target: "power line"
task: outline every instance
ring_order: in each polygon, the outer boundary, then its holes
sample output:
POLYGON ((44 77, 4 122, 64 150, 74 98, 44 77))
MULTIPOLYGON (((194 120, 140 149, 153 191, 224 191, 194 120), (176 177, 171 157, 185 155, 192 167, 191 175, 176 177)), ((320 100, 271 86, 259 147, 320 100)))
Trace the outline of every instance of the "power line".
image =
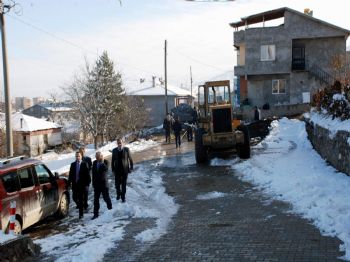
POLYGON ((189 59, 199 64, 209 67, 213 68, 221 72, 225 71, 224 69, 214 66, 210 64, 208 64, 197 59, 187 55, 175 49, 172 50, 174 51, 180 55, 189 59))
MULTIPOLYGON (((98 52, 95 52, 85 48, 71 41, 67 40, 48 31, 32 24, 24 20, 14 16, 7 14, 7 15, 13 19, 26 25, 40 32, 50 36, 55 39, 61 41, 65 43, 81 50, 88 53, 99 56, 98 55, 98 52)), ((120 64, 139 71, 151 74, 154 74, 154 72, 150 72, 146 70, 139 68, 129 64, 118 62, 120 64)))

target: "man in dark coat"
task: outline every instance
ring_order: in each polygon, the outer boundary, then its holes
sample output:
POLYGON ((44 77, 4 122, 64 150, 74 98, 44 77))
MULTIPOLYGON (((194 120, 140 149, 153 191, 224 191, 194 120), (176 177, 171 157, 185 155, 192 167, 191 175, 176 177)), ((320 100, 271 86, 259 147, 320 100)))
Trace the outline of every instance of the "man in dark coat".
POLYGON ((108 168, 108 164, 107 160, 104 160, 102 153, 98 151, 97 153, 96 151, 96 159, 93 163, 92 168, 92 183, 94 190, 94 214, 93 219, 97 218, 99 214, 99 210, 100 206, 99 201, 101 193, 102 193, 103 198, 106 203, 109 210, 112 209, 112 205, 111 200, 109 195, 108 178, 107 174, 108 168))
POLYGON ((87 163, 82 161, 82 158, 80 152, 76 152, 76 161, 72 163, 71 163, 68 182, 72 189, 73 197, 73 199, 79 209, 79 219, 83 217, 83 205, 85 201, 84 199, 86 188, 87 187, 88 187, 91 182, 91 178, 89 174, 89 169, 87 163))
POLYGON ((175 120, 174 124, 173 125, 173 129, 175 137, 176 147, 177 148, 181 146, 181 133, 180 135, 182 128, 182 126, 179 120, 179 118, 178 116, 175 120))
MULTIPOLYGON (((87 163, 89 170, 89 175, 91 178, 91 174, 90 174, 92 166, 92 162, 91 158, 85 155, 85 147, 80 147, 79 149, 79 153, 80 151, 82 157, 82 161, 87 163)), ((88 208, 88 199, 89 187, 86 187, 84 191, 84 201, 83 206, 85 210, 88 208)))
POLYGON ((167 115, 163 122, 163 128, 165 131, 165 137, 166 143, 170 143, 170 139, 171 123, 171 119, 170 114, 167 114, 167 115))
POLYGON ((117 140, 117 147, 113 149, 112 154, 112 161, 111 165, 113 174, 114 172, 115 178, 115 183, 117 194, 117 199, 118 201, 121 197, 122 202, 125 202, 126 186, 128 175, 133 169, 133 161, 130 152, 129 148, 125 147, 123 147, 122 141, 119 137, 117 140))

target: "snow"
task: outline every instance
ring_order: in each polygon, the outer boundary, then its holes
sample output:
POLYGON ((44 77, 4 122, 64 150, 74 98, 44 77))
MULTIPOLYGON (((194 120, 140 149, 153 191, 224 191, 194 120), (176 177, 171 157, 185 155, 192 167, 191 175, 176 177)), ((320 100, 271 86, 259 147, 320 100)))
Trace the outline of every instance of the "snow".
POLYGON ((338 94, 334 94, 333 96, 333 100, 337 100, 340 101, 345 99, 345 96, 342 94, 336 93, 338 94))
MULTIPOLYGON (((253 152, 261 150, 263 154, 253 154, 249 160, 237 162, 233 161, 228 161, 241 179, 253 184, 274 199, 290 202, 292 205, 292 211, 311 221, 317 227, 318 227, 323 235, 337 237, 345 243, 340 248, 346 251, 344 259, 350 260, 350 201, 350 191, 348 190, 350 186, 350 178, 344 174, 339 172, 325 162, 312 147, 307 137, 305 129, 305 123, 298 120, 291 120, 284 118, 280 120, 272 122, 272 129, 269 135, 264 141, 253 148, 253 152)), ((326 123, 325 119, 313 114, 311 117, 313 121, 318 120, 326 123)), ((340 123, 336 122, 335 128, 341 129, 340 123)))
MULTIPOLYGON (((156 83, 155 87, 147 85, 141 84, 140 86, 137 90, 130 92, 130 95, 145 96, 164 96, 165 92, 165 88, 164 85, 160 85, 159 83, 156 83)), ((189 96, 191 95, 191 91, 175 86, 167 84, 167 95, 172 96, 189 96)))
MULTIPOLYGON (((54 153, 50 153, 40 156, 40 158, 49 168, 53 172, 58 172, 59 174, 63 174, 69 171, 70 164, 75 161, 75 151, 70 153, 64 154, 59 155, 54 153)), ((125 145, 130 149, 131 153, 141 151, 158 145, 158 142, 151 140, 145 140, 141 139, 143 140, 138 141, 125 145)), ((111 154, 111 151, 117 146, 115 141, 114 141, 96 150, 102 152, 105 157, 111 154)), ((93 147, 93 145, 87 145, 85 154, 94 160, 96 151, 93 147)))
MULTIPOLYGON (((100 261, 109 249, 117 246, 118 242, 123 239, 125 232, 125 227, 130 224, 132 218, 139 218, 152 219, 156 222, 153 227, 147 228, 134 238, 142 243, 156 240, 164 234, 172 217, 177 212, 178 207, 173 198, 166 194, 162 179, 163 173, 143 164, 134 166, 134 171, 129 175, 127 188, 126 203, 120 201, 116 202, 113 180, 109 178, 110 192, 113 207, 112 210, 107 210, 105 203, 100 198, 100 215, 96 220, 91 220, 92 214, 85 215, 82 220, 77 220, 78 212, 72 203, 70 211, 71 218, 66 218, 64 222, 67 228, 66 232, 57 234, 49 237, 35 240, 35 242, 41 246, 43 252, 53 256, 58 261, 100 261)), ((134 151, 139 150, 153 143, 146 141, 129 145, 134 151)), ((109 150, 114 145, 108 145, 103 148, 109 150)), ((159 166, 158 162, 153 166, 159 166)))
MULTIPOLYGON (((23 114, 21 113, 16 113, 12 115, 12 129, 15 131, 29 132, 33 131, 51 129, 56 128, 60 128, 63 126, 58 125, 58 124, 41 119, 23 114), (22 122, 21 124, 21 120, 22 118, 22 122)), ((1 113, 1 121, 5 122, 5 117, 3 113, 1 113)))
POLYGON ((215 191, 214 192, 210 192, 205 194, 198 195, 196 198, 196 199, 201 200, 207 200, 219 198, 224 197, 228 194, 224 193, 215 191))
POLYGON ((312 111, 309 113, 304 114, 304 117, 310 120, 314 125, 318 125, 330 131, 330 138, 334 138, 337 132, 340 131, 346 131, 350 132, 350 120, 346 120, 342 121, 341 120, 336 118, 333 121, 331 116, 323 113, 319 113, 315 111, 312 111))
POLYGON ((12 240, 16 238, 16 236, 15 235, 7 234, 6 234, 1 231, 0 232, 0 245, 10 240, 12 240))

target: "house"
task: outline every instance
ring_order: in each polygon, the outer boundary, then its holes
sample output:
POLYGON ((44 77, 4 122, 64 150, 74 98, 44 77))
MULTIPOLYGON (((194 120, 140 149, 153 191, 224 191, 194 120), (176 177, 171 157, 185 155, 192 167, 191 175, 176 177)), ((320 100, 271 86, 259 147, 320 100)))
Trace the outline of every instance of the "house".
POLYGON ((71 117, 72 113, 74 113, 74 109, 68 104, 58 103, 60 104, 48 104, 42 103, 44 104, 37 104, 26 109, 22 110, 22 113, 33 117, 46 119, 54 122, 62 124, 65 120, 69 120, 71 117))
MULTIPOLYGON (((160 83, 156 81, 155 77, 153 77, 152 84, 146 83, 147 82, 140 83, 139 89, 135 91, 130 92, 129 95, 141 98, 148 113, 148 120, 145 126, 149 127, 158 126, 162 124, 166 114, 165 101, 165 86, 160 83)), ((191 104, 193 100, 193 96, 191 96, 191 91, 168 84, 167 87, 167 95, 168 113, 173 108, 182 103, 191 104)))
MULTIPOLYGON (((294 107, 298 112, 298 106, 308 104, 313 93, 323 85, 331 84, 334 80, 332 73, 331 61, 336 55, 346 55, 346 41, 350 33, 349 30, 333 25, 313 17, 311 12, 307 10, 303 13, 285 7, 242 18, 238 21, 230 24, 234 29, 234 46, 237 52, 237 65, 234 69, 241 103, 261 107, 265 105, 276 106, 285 105, 284 109, 294 107), (271 26, 266 26, 267 22, 275 24, 271 26), (276 25, 277 21, 281 23, 276 25)), ((280 114, 288 114, 280 107, 280 114)))
MULTIPOLYGON (((16 155, 23 155, 36 156, 42 154, 46 150, 62 144, 62 139, 61 126, 55 123, 47 121, 33 117, 20 113, 16 113, 12 115, 13 146, 15 156, 16 155)), ((5 126, 5 114, 0 114, 1 121, 4 128, 5 126)), ((1 141, 5 141, 4 137, 2 137, 1 141)), ((4 135, 4 132, 1 133, 4 135)))

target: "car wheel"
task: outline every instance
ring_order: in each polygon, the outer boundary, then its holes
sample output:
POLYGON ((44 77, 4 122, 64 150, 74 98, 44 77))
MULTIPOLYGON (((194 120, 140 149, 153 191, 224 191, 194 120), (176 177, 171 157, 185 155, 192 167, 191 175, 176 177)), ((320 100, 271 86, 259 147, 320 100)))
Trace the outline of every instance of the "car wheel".
POLYGON ((61 198, 58 209, 57 214, 58 217, 62 218, 67 216, 69 211, 69 202, 68 197, 66 193, 64 193, 61 198))
POLYGON ((195 155, 196 163, 199 164, 207 163, 209 160, 208 152, 207 151, 207 147, 203 145, 203 138, 204 130, 200 129, 197 129, 195 133, 195 155))
POLYGON ((250 148, 250 136, 248 128, 246 125, 241 125, 237 127, 237 130, 242 131, 244 135, 244 143, 240 145, 238 145, 237 149, 239 157, 243 159, 247 159, 250 158, 251 153, 250 148))
POLYGON ((15 221, 14 232, 14 234, 19 235, 23 234, 22 233, 22 226, 18 219, 16 217, 15 221))

